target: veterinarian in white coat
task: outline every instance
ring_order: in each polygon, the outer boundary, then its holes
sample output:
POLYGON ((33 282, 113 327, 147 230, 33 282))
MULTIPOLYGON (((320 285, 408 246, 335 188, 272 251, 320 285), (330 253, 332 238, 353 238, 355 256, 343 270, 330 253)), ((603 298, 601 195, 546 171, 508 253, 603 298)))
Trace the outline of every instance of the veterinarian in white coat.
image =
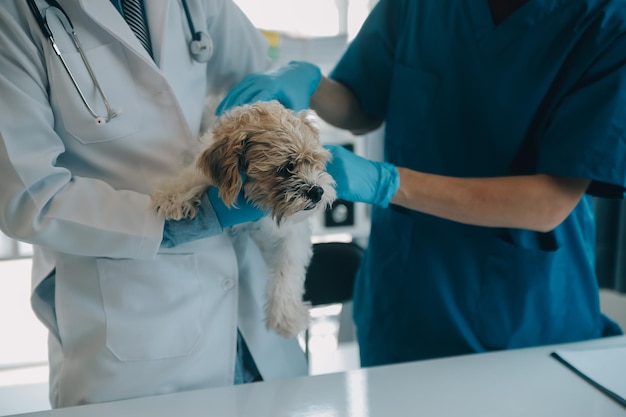
MULTIPOLYGON (((5 0, 0 2, 0 229, 7 235, 34 245, 32 306, 49 331, 51 406, 59 407, 233 384, 238 327, 264 380, 306 374, 305 358, 295 340, 287 340, 265 330, 263 319, 265 272, 259 252, 248 237, 223 234, 210 207, 204 207, 209 216, 203 220, 216 235, 162 249, 164 223, 150 207, 150 191, 192 161, 197 148, 203 102, 206 95, 224 93, 248 72, 267 69, 267 43, 231 0, 192 0, 188 2, 195 27, 211 35, 214 51, 207 63, 196 62, 188 52, 191 31, 179 0, 153 0, 147 3, 146 13, 154 56, 148 54, 110 0, 59 0, 71 21, 106 98, 118 116, 100 125, 86 108, 61 63, 41 31, 25 0, 5 0)), ((45 14, 62 55, 91 106, 101 115, 108 114, 79 54, 56 14, 45 14)), ((36 5, 43 11, 49 5, 39 0, 36 5)))

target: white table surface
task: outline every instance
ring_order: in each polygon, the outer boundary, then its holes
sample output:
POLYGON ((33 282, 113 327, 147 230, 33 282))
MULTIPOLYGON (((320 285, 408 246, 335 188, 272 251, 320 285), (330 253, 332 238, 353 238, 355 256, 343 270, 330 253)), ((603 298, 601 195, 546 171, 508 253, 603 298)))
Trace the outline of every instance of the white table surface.
POLYGON ((555 349, 584 349, 626 345, 626 335, 579 343, 472 355, 356 370, 340 373, 203 390, 25 414, 32 417, 102 417, 106 416, 163 417, 354 417, 432 416, 453 417, 459 416, 502 417, 528 416, 537 417, 601 417, 626 416, 626 408, 607 396, 550 356, 555 349))

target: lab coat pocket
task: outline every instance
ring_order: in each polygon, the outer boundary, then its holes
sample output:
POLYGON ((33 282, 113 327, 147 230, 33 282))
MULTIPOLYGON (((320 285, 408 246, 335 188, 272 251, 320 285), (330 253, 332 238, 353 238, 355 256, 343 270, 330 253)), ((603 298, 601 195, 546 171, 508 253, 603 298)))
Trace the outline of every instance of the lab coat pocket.
POLYGON ((106 341, 108 349, 121 361, 151 360, 183 356, 189 353, 197 343, 201 335, 200 325, 202 306, 199 296, 199 276, 196 256, 191 254, 167 254, 150 261, 101 259, 96 260, 106 319, 106 341))
MULTIPOLYGON (((108 122, 98 124, 81 99, 80 95, 58 58, 50 57, 50 95, 57 125, 83 144, 106 142, 128 136, 139 130, 141 121, 141 109, 138 98, 138 93, 123 50, 119 43, 111 43, 84 51, 92 68, 96 79, 111 108, 119 114, 108 122)), ((87 67, 78 52, 64 52, 63 56, 79 87, 87 102, 98 116, 107 118, 107 110, 104 100, 89 74, 87 67)))
POLYGON ((477 334, 485 349, 492 350, 527 347, 543 343, 555 334, 555 326, 559 327, 558 315, 558 311, 563 306, 555 306, 553 293, 560 290, 550 281, 550 271, 559 265, 556 258, 560 246, 553 233, 543 233, 521 230, 504 230, 502 234, 494 238, 487 258, 476 309, 475 323, 477 334))
POLYGON ((386 116, 387 126, 386 144, 397 151, 399 158, 406 154, 402 150, 417 150, 420 146, 419 139, 429 127, 429 119, 433 110, 435 94, 439 80, 435 74, 412 68, 396 62, 394 66, 390 92, 388 112, 386 116))

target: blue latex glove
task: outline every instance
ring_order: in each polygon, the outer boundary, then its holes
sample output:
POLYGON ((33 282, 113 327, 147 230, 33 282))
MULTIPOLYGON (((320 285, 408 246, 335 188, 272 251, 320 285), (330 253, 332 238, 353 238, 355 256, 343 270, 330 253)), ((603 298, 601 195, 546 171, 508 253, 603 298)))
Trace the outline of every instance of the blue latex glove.
POLYGON ((222 230, 228 227, 247 222, 259 220, 265 215, 261 210, 254 206, 240 193, 234 207, 227 207, 219 197, 217 187, 212 187, 203 196, 197 210, 196 216, 192 219, 183 219, 178 221, 172 220, 167 220, 164 225, 163 238, 161 247, 169 248, 192 241, 216 235, 222 232, 222 230))
POLYGON ((214 210, 222 229, 239 224, 258 220, 265 216, 265 213, 260 209, 252 204, 244 197, 243 193, 239 193, 238 197, 233 207, 227 207, 218 195, 218 189, 215 187, 211 187, 208 191, 208 197, 214 210))
POLYGON ((386 162, 376 162, 360 157, 342 146, 334 145, 325 146, 332 154, 332 159, 327 165, 327 170, 336 182, 337 197, 346 201, 360 202, 387 207, 400 186, 399 174, 395 166, 386 162))
POLYGON ((220 115, 230 108, 246 104, 252 104, 259 101, 267 101, 276 100, 289 109, 296 111, 307 109, 310 103, 310 98, 316 90, 321 80, 321 70, 315 65, 310 63, 298 61, 293 61, 286 65, 264 73, 250 74, 230 90, 218 107, 216 113, 220 115))

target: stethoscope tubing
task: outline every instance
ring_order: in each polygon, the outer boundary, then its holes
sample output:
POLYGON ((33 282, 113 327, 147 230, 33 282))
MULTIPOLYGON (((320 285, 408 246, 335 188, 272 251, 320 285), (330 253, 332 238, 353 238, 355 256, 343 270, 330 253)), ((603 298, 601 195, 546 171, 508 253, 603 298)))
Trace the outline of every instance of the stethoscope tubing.
POLYGON ((69 18, 63 9, 56 0, 46 0, 49 6, 42 13, 37 7, 34 0, 27 0, 29 6, 34 17, 37 21, 40 28, 50 44, 55 54, 59 59, 81 100, 88 111, 95 120, 98 125, 103 124, 108 122, 120 113, 113 109, 106 95, 100 85, 81 44, 79 39, 69 18), (53 34, 47 22, 47 13, 52 10, 60 21, 66 31, 70 36, 83 62, 94 85, 102 99, 107 113, 106 118, 98 115, 88 102, 77 81, 62 54, 54 39, 53 34))
POLYGON ((213 52, 213 43, 211 37, 206 32, 196 31, 188 4, 187 0, 181 0, 182 5, 192 38, 189 44, 189 50, 193 59, 199 63, 207 62, 210 58, 213 52))
POLYGON ((197 34, 198 34, 195 29, 195 26, 192 19, 191 18, 191 13, 189 9, 188 4, 186 0, 181 0, 181 1, 189 28, 192 35, 192 40, 197 40, 197 34))
MULTIPOLYGON (((79 40, 69 17, 57 0, 45 0, 48 5, 43 12, 38 8, 34 0, 27 0, 28 5, 35 20, 60 61, 85 107, 98 124, 107 123, 121 112, 113 109, 99 83, 79 40), (47 22, 47 14, 51 10, 60 20, 66 31, 70 36, 83 62, 94 85, 104 104, 107 114, 106 118, 98 115, 88 102, 54 39, 54 35, 47 22)), ((190 54, 195 61, 202 63, 209 61, 213 51, 212 39, 206 32, 196 31, 188 5, 186 0, 181 1, 192 38, 189 44, 190 54)))

